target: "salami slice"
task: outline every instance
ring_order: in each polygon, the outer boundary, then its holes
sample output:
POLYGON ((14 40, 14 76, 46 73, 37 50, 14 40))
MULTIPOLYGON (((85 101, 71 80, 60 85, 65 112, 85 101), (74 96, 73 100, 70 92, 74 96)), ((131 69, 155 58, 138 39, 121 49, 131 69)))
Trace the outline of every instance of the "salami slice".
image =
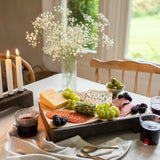
POLYGON ((129 104, 129 100, 124 99, 126 98, 120 98, 122 99, 117 99, 113 101, 113 104, 118 108, 121 110, 121 108, 127 104, 129 104))
POLYGON ((66 111, 59 110, 55 110, 53 111, 48 111, 46 114, 46 116, 50 119, 52 119, 54 115, 59 115, 61 117, 67 117, 68 118, 68 122, 75 123, 82 123, 87 121, 88 119, 88 117, 84 115, 78 113, 66 111))
POLYGON ((124 117, 128 115, 131 111, 131 109, 134 105, 130 103, 128 104, 126 104, 120 111, 119 117, 124 117))

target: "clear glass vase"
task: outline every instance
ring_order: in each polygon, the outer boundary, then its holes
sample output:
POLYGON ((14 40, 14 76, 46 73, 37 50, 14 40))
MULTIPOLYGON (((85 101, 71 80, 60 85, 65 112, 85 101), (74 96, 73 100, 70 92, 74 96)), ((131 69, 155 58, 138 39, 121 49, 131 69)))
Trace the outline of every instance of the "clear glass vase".
POLYGON ((76 90, 77 82, 77 78, 76 80, 77 76, 77 61, 75 60, 69 61, 65 60, 67 61, 62 61, 61 64, 62 80, 62 90, 66 89, 64 88, 69 88, 73 90, 76 90))

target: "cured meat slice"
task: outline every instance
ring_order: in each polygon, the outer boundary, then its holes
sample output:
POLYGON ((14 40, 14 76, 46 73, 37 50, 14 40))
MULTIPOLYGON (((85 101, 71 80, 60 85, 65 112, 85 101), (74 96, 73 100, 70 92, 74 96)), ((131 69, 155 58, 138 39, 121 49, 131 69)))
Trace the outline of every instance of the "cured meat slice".
POLYGON ((46 116, 50 119, 52 119, 54 115, 59 115, 61 117, 67 117, 68 118, 68 122, 75 123, 82 123, 87 121, 88 119, 88 117, 84 115, 78 113, 66 111, 59 110, 55 110, 53 111, 48 111, 46 114, 46 116))
POLYGON ((122 107, 120 111, 119 117, 124 117, 128 115, 131 111, 131 109, 134 105, 130 103, 128 105, 127 103, 124 107, 123 105, 123 109, 122 107))
POLYGON ((129 100, 124 99, 126 98, 120 98, 122 99, 117 99, 113 101, 113 104, 118 108, 121 110, 121 108, 127 104, 129 104, 129 100))

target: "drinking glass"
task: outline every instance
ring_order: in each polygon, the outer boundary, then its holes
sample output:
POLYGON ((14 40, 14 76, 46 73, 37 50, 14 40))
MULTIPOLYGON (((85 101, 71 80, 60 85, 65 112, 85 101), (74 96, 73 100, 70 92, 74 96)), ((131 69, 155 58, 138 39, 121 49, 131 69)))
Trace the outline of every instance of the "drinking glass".
POLYGON ((160 115, 160 96, 154 96, 156 97, 152 97, 150 103, 152 113, 160 115))
POLYGON ((143 143, 149 145, 157 145, 159 140, 160 124, 160 116, 155 114, 142 114, 140 117, 140 123, 141 127, 140 132, 140 138, 143 143))
POLYGON ((25 138, 35 136, 37 133, 38 117, 38 111, 36 109, 30 108, 24 108, 19 110, 15 113, 15 117, 17 129, 18 134, 20 137, 24 137, 25 138))

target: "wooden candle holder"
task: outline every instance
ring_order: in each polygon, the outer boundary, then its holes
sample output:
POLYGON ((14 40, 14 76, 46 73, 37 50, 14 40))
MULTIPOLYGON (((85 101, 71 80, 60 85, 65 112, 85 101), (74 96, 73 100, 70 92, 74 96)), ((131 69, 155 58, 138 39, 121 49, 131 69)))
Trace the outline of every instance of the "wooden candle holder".
POLYGON ((24 91, 22 92, 17 92, 19 91, 14 92, 14 95, 7 95, 9 94, 4 95, 4 97, 0 99, 0 111, 2 111, 15 106, 20 106, 25 108, 33 106, 33 95, 32 91, 31 91, 24 89, 24 91))

